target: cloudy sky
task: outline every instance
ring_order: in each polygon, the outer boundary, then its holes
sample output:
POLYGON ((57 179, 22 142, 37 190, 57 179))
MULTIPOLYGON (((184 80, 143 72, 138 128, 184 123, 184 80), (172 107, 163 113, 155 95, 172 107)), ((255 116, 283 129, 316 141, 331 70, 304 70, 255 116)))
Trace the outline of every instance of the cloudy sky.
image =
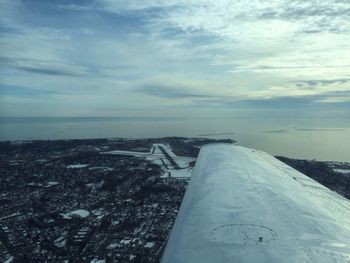
POLYGON ((271 0, 267 1, 251 0, 168 0, 164 1, 150 0, 0 0, 0 64, 0 116, 170 116, 175 117, 202 116, 221 117, 244 113, 285 116, 298 114, 350 118, 350 0, 271 0))

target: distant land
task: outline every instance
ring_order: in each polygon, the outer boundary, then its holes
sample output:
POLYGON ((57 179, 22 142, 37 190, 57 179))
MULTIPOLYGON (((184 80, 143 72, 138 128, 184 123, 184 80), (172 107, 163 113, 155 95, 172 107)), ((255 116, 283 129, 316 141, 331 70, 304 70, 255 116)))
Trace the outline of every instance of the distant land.
POLYGON ((283 133, 287 131, 288 130, 283 129, 281 130, 274 130, 264 131, 264 133, 283 133))
POLYGON ((196 135, 200 137, 213 136, 219 136, 228 135, 232 135, 235 133, 231 132, 226 132, 228 133, 214 133, 200 134, 196 135))
POLYGON ((297 127, 293 128, 298 131, 327 131, 325 132, 330 131, 337 131, 342 132, 347 130, 345 129, 339 129, 323 128, 295 128, 297 127))

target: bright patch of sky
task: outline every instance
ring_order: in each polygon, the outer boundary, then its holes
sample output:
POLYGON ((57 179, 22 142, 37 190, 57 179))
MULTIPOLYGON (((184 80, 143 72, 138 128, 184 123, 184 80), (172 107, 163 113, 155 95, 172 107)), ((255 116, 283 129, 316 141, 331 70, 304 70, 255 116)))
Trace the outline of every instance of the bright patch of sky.
POLYGON ((173 0, 161 1, 99 0, 57 1, 37 0, 0 0, 0 64, 0 116, 176 116, 229 116, 238 112, 268 111, 271 115, 292 112, 313 115, 334 114, 350 118, 350 2, 346 0, 273 0, 269 1, 251 0, 173 0))

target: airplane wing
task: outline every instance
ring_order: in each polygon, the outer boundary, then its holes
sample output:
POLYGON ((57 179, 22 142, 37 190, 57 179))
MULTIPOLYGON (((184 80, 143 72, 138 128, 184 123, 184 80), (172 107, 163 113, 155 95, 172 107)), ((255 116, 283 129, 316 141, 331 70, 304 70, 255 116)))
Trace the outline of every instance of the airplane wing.
POLYGON ((201 263, 234 262, 299 263, 314 262, 318 263, 329 262, 350 262, 350 201, 323 186, 264 152, 228 144, 215 144, 202 147, 197 162, 175 223, 162 258, 162 263, 175 263, 197 262, 201 263))

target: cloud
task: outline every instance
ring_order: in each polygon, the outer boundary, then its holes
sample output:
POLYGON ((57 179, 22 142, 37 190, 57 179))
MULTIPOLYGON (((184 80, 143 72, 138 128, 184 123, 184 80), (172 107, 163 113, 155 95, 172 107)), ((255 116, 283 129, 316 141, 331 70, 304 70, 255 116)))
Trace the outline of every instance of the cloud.
POLYGON ((340 78, 338 79, 320 79, 314 80, 316 79, 310 80, 299 80, 293 81, 291 82, 296 83, 297 86, 304 87, 312 87, 321 86, 325 86, 333 84, 345 84, 349 82, 350 82, 350 78, 340 78))
POLYGON ((209 95, 192 91, 188 88, 178 87, 173 87, 165 85, 160 85, 154 84, 156 85, 146 85, 140 88, 136 89, 136 91, 149 95, 161 98, 176 99, 196 99, 209 98, 213 95, 209 95))
POLYGON ((41 102, 40 91, 62 93, 68 96, 56 96, 57 102, 50 101, 45 104, 46 112, 54 112, 58 109, 87 115, 114 115, 113 110, 134 113, 136 108, 141 112, 147 111, 151 113, 169 110, 170 106, 213 108, 213 104, 229 111, 237 107, 257 109, 269 106, 278 109, 320 104, 337 106, 348 101, 350 56, 349 50, 350 36, 349 12, 350 2, 343 0, 308 1, 294 0, 263 1, 259 0, 199 0, 195 1, 179 0, 161 1, 157 0, 121 1, 105 0, 51 1, 37 0, 33 1, 3 0, 0 10, 1 64, 0 74, 1 84, 10 87, 21 87, 5 102, 8 112, 15 112, 23 100, 19 100, 21 92, 27 97, 24 112, 31 112, 30 106, 41 102), (86 100, 95 106, 87 107, 86 100))
POLYGON ((40 74, 54 75, 59 76, 77 76, 77 75, 70 72, 61 70, 53 69, 40 68, 28 67, 16 67, 17 69, 29 72, 40 74))
MULTIPOLYGON (((321 110, 335 110, 346 111, 350 110, 350 91, 345 91, 343 92, 329 92, 322 94, 309 95, 291 96, 279 96, 267 98, 259 97, 254 98, 246 97, 219 97, 205 98, 200 100, 192 101, 194 106, 204 108, 214 108, 229 109, 234 111, 241 110, 247 110, 252 112, 256 111, 257 116, 260 110, 271 110, 273 115, 275 110, 275 114, 279 114, 280 111, 285 111, 290 113, 288 114, 294 114, 298 112, 299 116, 305 116, 317 114, 321 110)), ((348 112, 343 112, 347 115, 348 115, 348 112)))
POLYGON ((68 3, 66 4, 58 4, 57 6, 58 8, 63 10, 78 11, 91 11, 95 10, 96 7, 92 6, 91 3, 87 4, 74 4, 68 3))
POLYGON ((0 65, 7 68, 7 69, 11 68, 22 71, 38 74, 58 76, 65 76, 76 77, 85 75, 89 74, 88 69, 80 66, 74 65, 69 65, 55 61, 48 61, 29 59, 20 59, 16 58, 0 57, 0 65))
POLYGON ((275 65, 277 66, 263 65, 260 65, 256 66, 236 66, 232 69, 229 71, 231 72, 254 71, 265 71, 290 70, 297 70, 318 69, 326 69, 335 68, 335 69, 339 68, 343 69, 344 68, 350 68, 350 65, 303 65, 285 66, 281 66, 275 65))
POLYGON ((59 91, 45 90, 37 90, 25 87, 16 86, 4 85, 0 85, 0 96, 4 96, 21 97, 34 97, 32 96, 38 97, 49 96, 61 94, 59 91))
POLYGON ((248 106, 254 108, 262 107, 275 108, 288 108, 307 107, 318 104, 324 104, 349 103, 350 107, 350 90, 327 91, 322 93, 318 93, 313 91, 302 94, 292 94, 296 92, 292 88, 287 94, 283 95, 283 88, 281 92, 276 92, 279 88, 277 87, 270 91, 231 95, 222 95, 218 94, 214 91, 204 93, 192 88, 187 87, 187 88, 164 85, 149 85, 149 84, 135 90, 139 92, 156 97, 169 99, 174 101, 181 100, 187 100, 189 104, 207 106, 219 105, 224 106, 246 107, 248 106))
MULTIPOLYGON (((246 99, 240 100, 244 103, 251 104, 256 106, 260 105, 261 106, 274 107, 281 108, 279 107, 288 108, 297 108, 302 106, 305 107, 323 104, 332 103, 350 103, 350 95, 350 91, 338 91, 334 92, 327 92, 322 94, 318 94, 297 96, 284 96, 268 98, 246 99)), ((350 104, 348 105, 350 109, 350 104)))

